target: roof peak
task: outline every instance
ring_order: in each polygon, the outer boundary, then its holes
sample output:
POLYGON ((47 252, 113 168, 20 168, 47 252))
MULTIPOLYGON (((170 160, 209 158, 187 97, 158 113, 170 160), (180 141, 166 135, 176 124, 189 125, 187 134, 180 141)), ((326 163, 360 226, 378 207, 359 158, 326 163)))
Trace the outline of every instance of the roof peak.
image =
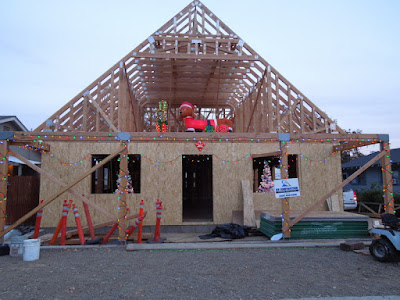
POLYGON ((197 0, 194 0, 185 7, 156 31, 154 33, 155 35, 166 34, 181 34, 190 35, 194 34, 208 36, 212 35, 221 36, 228 36, 238 38, 238 35, 235 33, 201 2, 197 0))

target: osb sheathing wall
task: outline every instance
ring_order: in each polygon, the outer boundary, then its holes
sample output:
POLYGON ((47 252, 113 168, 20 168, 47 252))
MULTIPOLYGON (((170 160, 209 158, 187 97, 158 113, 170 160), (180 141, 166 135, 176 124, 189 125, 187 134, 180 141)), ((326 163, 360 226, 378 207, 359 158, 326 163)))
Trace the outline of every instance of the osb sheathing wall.
MULTIPOLYGON (((241 180, 248 180, 253 183, 252 159, 242 159, 248 154, 266 154, 275 152, 279 150, 279 143, 207 143, 204 149, 200 151, 196 148, 195 143, 128 143, 129 154, 143 154, 141 162, 141 194, 127 194, 129 214, 136 214, 139 210, 140 199, 144 199, 144 207, 148 214, 144 221, 144 225, 154 225, 156 220, 155 213, 155 203, 158 197, 163 203, 162 225, 204 224, 208 223, 182 223, 182 166, 180 154, 195 155, 214 155, 213 160, 213 207, 214 217, 212 223, 217 224, 231 222, 232 210, 243 210, 243 201, 241 187, 241 180), (223 163, 222 160, 231 161, 242 161, 234 164, 223 163), (174 162, 158 166, 155 162, 174 162)), ((290 198, 290 206, 292 210, 304 210, 331 190, 341 182, 340 154, 332 155, 332 143, 288 143, 288 154, 298 154, 298 166, 301 191, 301 197, 290 198), (309 162, 322 160, 329 156, 326 162, 309 162)), ((67 184, 71 182, 91 167, 91 159, 88 154, 109 154, 115 151, 120 147, 120 143, 81 143, 51 142, 51 155, 42 155, 42 168, 67 184), (78 161, 78 165, 61 165, 60 161, 67 163, 74 163, 78 161)), ((44 208, 42 227, 55 227, 61 217, 63 200, 73 199, 78 207, 83 225, 87 225, 81 200, 75 199, 70 193, 65 193, 44 208)), ((90 175, 73 188, 88 197, 92 201, 114 215, 116 220, 118 215, 118 196, 114 194, 91 194, 91 176, 90 175)), ((281 210, 281 200, 275 198, 274 193, 253 193, 255 210, 281 210)), ((41 182, 40 199, 47 199, 61 188, 42 175, 41 182)), ((92 219, 94 224, 110 221, 108 217, 94 209, 90 208, 92 219)), ((75 227, 75 222, 72 212, 68 218, 68 226, 75 227)), ((337 194, 342 208, 342 195, 339 191, 337 194)), ((318 210, 327 210, 326 204, 320 206, 318 210)))
MULTIPOLYGON (((289 200, 291 210, 305 210, 342 182, 342 175, 340 157, 339 153, 332 155, 332 144, 305 143, 288 143, 288 154, 298 154, 298 175, 301 193, 301 197, 291 197, 289 200)), ((253 193, 253 199, 256 210, 267 210, 282 211, 281 200, 276 198, 274 193, 253 193)), ((343 209, 343 196, 340 190, 335 195, 339 201, 339 207, 343 209)), ((328 210, 328 206, 325 202, 323 205, 317 207, 316 210, 328 210)), ((261 147, 254 151, 252 154, 265 153, 261 147)), ((278 146, 276 146, 275 150, 278 150, 278 146)))

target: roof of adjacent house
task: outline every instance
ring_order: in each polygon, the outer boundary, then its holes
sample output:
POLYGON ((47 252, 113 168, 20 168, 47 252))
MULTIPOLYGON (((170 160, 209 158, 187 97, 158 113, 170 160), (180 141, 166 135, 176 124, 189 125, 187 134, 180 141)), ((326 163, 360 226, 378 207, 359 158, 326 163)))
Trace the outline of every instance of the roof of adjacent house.
MULTIPOLYGON (((380 152, 375 152, 370 154, 348 162, 343 164, 342 167, 343 169, 348 168, 356 168, 360 167, 364 165, 376 156, 380 152)), ((400 148, 395 148, 397 149, 392 149, 390 150, 391 162, 393 164, 400 164, 400 148)), ((381 162, 377 161, 371 166, 379 166, 381 162)))
POLYGON ((15 116, 0 116, 0 124, 2 124, 8 122, 14 122, 14 123, 18 128, 19 126, 20 131, 28 131, 28 130, 19 119, 15 116))

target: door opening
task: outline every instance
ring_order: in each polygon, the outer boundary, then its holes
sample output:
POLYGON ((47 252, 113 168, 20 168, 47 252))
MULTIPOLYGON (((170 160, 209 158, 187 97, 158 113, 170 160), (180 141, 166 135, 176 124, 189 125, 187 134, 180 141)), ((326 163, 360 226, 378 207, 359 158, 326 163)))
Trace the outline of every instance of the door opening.
POLYGON ((182 166, 183 212, 183 222, 206 222, 213 221, 213 201, 212 196, 213 192, 212 185, 212 155, 182 155, 182 166))

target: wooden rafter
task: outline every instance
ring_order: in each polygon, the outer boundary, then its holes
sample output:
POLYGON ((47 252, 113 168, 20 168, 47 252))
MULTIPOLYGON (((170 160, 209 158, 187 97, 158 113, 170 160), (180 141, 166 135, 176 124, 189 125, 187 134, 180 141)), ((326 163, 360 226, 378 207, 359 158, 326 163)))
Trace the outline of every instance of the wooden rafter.
MULTIPOLYGON (((114 131, 119 130, 136 132, 144 130, 146 114, 144 108, 157 108, 159 100, 166 100, 170 108, 175 108, 185 101, 191 102, 204 110, 215 109, 214 113, 225 115, 228 111, 244 117, 238 117, 236 121, 244 124, 235 127, 240 130, 270 133, 277 132, 302 133, 344 133, 340 127, 315 105, 281 74, 276 70, 203 4, 196 0, 188 5, 70 101, 36 129, 39 130, 66 131, 114 131), (257 94, 252 93, 258 82, 266 82, 257 86, 257 94)), ((174 119, 172 130, 184 130, 174 119)))

